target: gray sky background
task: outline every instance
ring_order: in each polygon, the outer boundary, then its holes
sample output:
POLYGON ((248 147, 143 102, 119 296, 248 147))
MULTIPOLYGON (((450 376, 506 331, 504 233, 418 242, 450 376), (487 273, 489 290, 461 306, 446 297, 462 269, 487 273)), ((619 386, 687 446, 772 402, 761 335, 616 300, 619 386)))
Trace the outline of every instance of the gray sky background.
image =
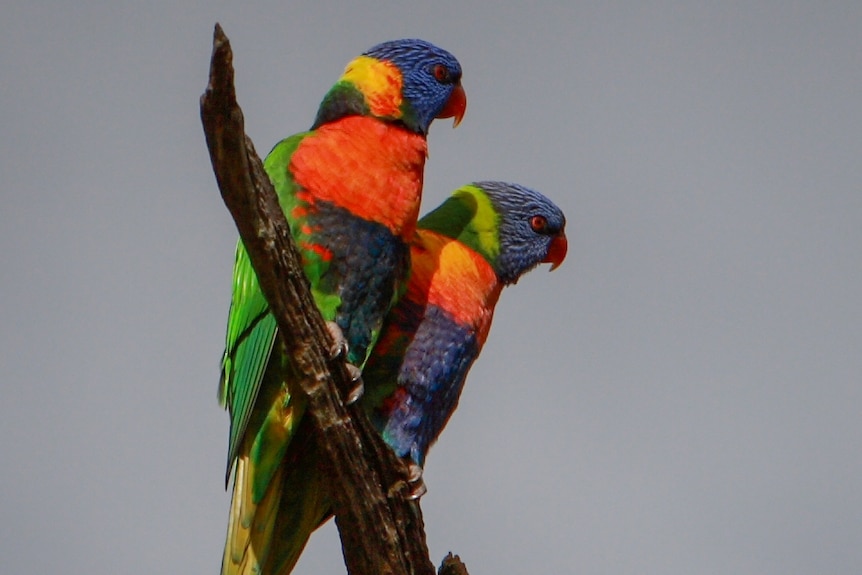
MULTIPOLYGON (((423 508, 434 562, 450 550, 460 554, 474 573, 793 574, 862 572, 862 192, 862 4, 855 2, 370 3, 363 9, 326 1, 248 3, 8 2, 0 11, 0 349, 1 395, 0 564, 4 573, 218 573, 230 496, 222 490, 228 419, 215 402, 236 232, 216 189, 200 125, 197 99, 205 88, 213 23, 220 20, 234 46, 239 100, 258 151, 310 125, 320 99, 350 59, 381 40, 417 36, 446 47, 461 60, 470 105, 462 127, 434 124, 423 212, 464 182, 490 178, 517 181, 545 192, 567 212, 570 249, 567 263, 553 275, 539 269, 504 293, 486 350, 473 371, 459 409, 428 461, 423 508)), ((315 535, 297 573, 344 572, 336 531, 331 525, 315 535)))

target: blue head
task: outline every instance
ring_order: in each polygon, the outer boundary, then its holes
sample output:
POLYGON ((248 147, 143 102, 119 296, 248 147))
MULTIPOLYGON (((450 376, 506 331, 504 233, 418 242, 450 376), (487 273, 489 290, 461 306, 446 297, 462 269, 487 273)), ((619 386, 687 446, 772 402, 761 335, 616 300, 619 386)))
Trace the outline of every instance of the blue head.
POLYGON ((552 263, 551 270, 557 269, 567 254, 567 239, 565 235, 565 217, 562 211, 549 199, 537 191, 515 184, 493 181, 475 183, 490 199, 498 218, 499 252, 493 263, 496 272, 505 284, 515 283, 521 275, 542 263, 552 263))
POLYGON ((483 181, 457 189, 448 200, 420 220, 417 227, 434 231, 458 240, 481 254, 492 266, 501 282, 512 285, 525 273, 541 263, 552 263, 552 270, 561 264, 567 254, 567 240, 565 234, 565 216, 557 206, 541 193, 519 185, 497 181, 483 181))
POLYGON ((348 64, 342 77, 329 92, 322 103, 313 128, 349 115, 368 115, 403 124, 408 130, 425 135, 434 118, 454 117, 457 126, 466 110, 466 96, 460 82, 462 74, 460 64, 450 53, 422 40, 405 39, 381 43, 348 64))

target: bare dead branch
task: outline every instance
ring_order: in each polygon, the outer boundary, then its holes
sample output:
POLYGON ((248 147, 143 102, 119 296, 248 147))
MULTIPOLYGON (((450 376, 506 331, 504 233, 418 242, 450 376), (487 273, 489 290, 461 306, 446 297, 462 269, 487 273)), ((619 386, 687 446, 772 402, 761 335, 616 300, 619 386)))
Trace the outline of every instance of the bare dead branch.
POLYGON ((438 575, 469 575, 465 565, 460 559, 459 555, 454 555, 450 552, 444 559, 438 571, 438 575))

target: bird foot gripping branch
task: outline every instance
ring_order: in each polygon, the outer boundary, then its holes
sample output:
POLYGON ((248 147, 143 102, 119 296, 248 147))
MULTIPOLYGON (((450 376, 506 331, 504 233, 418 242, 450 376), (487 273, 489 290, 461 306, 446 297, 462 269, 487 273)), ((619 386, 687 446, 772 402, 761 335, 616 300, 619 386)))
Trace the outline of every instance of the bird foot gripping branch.
POLYGON ((364 393, 364 383, 361 376, 361 369, 350 363, 345 363, 345 366, 350 376, 353 385, 346 395, 344 400, 346 405, 351 405, 357 402, 361 398, 364 393))
POLYGON ((399 497, 409 501, 417 501, 427 493, 427 487, 422 477, 423 473, 423 468, 414 462, 405 460, 407 466, 408 474, 406 480, 399 480, 390 486, 387 493, 389 498, 399 497))
POLYGON ((341 329, 335 321, 327 321, 325 324, 333 343, 330 348, 330 359, 333 360, 339 357, 347 357, 349 350, 348 342, 341 329))
MULTIPOLYGON (((330 359, 334 360, 340 357, 348 358, 349 346, 347 340, 338 324, 334 321, 327 321, 326 326, 333 343, 330 348, 330 359)), ((353 404, 361 398, 364 392, 364 383, 362 379, 361 370, 358 366, 345 361, 345 366, 350 377, 351 386, 346 395, 344 400, 347 406, 353 404)))
POLYGON ((424 471, 422 467, 414 462, 410 461, 408 464, 408 475, 407 482, 410 490, 405 497, 409 500, 417 500, 427 493, 427 487, 422 476, 424 471))

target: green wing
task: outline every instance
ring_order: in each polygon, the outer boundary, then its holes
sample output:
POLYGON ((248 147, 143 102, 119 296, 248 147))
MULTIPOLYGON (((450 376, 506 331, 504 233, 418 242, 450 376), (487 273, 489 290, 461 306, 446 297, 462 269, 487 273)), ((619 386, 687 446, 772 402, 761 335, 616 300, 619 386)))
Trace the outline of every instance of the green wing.
MULTIPOLYGON (((221 378, 218 395, 220 404, 229 410, 231 419, 227 471, 229 477, 232 464, 238 454, 260 391, 261 384, 274 347, 277 330, 277 325, 259 285, 257 277, 243 243, 239 241, 237 245, 233 279, 233 289, 227 327, 225 351, 223 356, 221 378)), ((297 204, 296 185, 288 171, 291 156, 303 138, 310 134, 306 132, 294 135, 278 143, 266 158, 265 168, 277 192, 282 210, 290 218, 291 211, 297 204)), ((295 239, 299 239, 301 226, 292 221, 292 231, 295 239)), ((268 410, 270 406, 260 406, 261 409, 268 410)))
POLYGON ((228 319, 226 346, 222 362, 222 373, 219 389, 219 403, 229 409, 231 418, 227 473, 236 456, 251 414, 275 340, 276 332, 276 322, 260 289, 258 280, 243 244, 240 240, 237 245, 234 271, 232 299, 228 319))

